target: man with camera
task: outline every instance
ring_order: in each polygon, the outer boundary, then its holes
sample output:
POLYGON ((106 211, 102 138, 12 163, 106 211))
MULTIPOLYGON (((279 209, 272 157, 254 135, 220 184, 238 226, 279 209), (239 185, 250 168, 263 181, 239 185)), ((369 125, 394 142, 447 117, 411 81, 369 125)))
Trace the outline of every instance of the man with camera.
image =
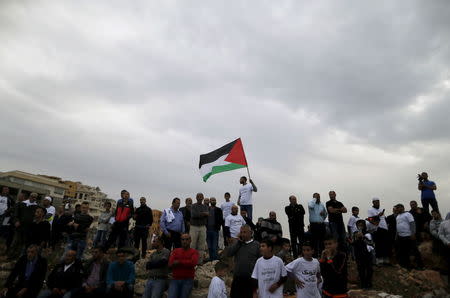
POLYGON ((422 172, 424 173, 418 174, 418 188, 421 192, 421 200, 423 208, 426 213, 429 213, 429 205, 431 205, 432 209, 432 210, 439 211, 438 205, 434 192, 437 188, 435 182, 428 180, 428 175, 426 172, 422 172))

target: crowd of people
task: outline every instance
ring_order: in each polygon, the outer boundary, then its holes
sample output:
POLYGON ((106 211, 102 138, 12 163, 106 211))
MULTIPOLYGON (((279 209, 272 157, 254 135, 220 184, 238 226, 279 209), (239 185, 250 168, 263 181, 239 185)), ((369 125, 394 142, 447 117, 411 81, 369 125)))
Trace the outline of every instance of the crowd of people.
POLYGON ((285 210, 289 226, 289 239, 283 237, 282 225, 278 222, 276 212, 270 211, 267 218, 260 217, 254 224, 252 194, 258 190, 252 179, 241 177, 238 201, 234 203, 229 192, 225 193, 223 202, 219 207, 216 197, 205 198, 201 192, 196 195, 194 204, 191 198, 185 199, 185 206, 180 207, 181 200, 174 197, 170 207, 163 210, 159 222, 159 233, 149 233, 154 220, 152 210, 143 196, 139 201, 140 206, 136 207, 128 191, 123 190, 114 210, 109 202, 105 203, 104 210, 98 217, 89 258, 84 258, 94 218, 89 214, 89 201, 73 207, 68 203, 56 209, 52 205, 52 197, 46 197, 38 203, 37 194, 31 193, 28 198, 18 197, 15 201, 11 198, 7 187, 2 188, 0 198, 1 235, 6 247, 5 253, 15 264, 0 294, 3 297, 134 297, 135 263, 139 258, 145 259, 148 276, 143 297, 162 297, 166 290, 169 298, 189 297, 194 286, 195 270, 207 262, 219 260, 215 265, 216 276, 211 280, 208 297, 281 297, 285 294, 294 294, 298 297, 347 297, 347 264, 351 260, 356 262, 362 288, 372 288, 373 266, 388 266, 397 263, 406 268, 422 269, 424 265, 417 246, 431 234, 434 248, 443 255, 450 256, 450 212, 442 221, 434 191, 437 185, 428 179, 427 173, 421 173, 419 181, 422 208, 416 201, 411 201, 409 212, 400 202, 393 207, 393 213, 387 216, 379 198, 373 198, 365 216, 360 216, 360 207, 351 207, 351 216, 345 226, 343 216, 348 210, 337 198, 336 191, 328 191, 329 200, 323 203, 319 193, 315 193, 303 208, 294 195, 289 196, 289 203, 285 210), (57 263, 50 271, 50 265, 42 252, 47 249, 57 250, 60 246, 65 248, 57 263), (233 277, 229 294, 226 289, 224 278, 231 271, 233 277), (105 253, 116 247, 114 260, 109 260, 105 253), (130 246, 134 247, 138 255, 130 258, 130 246), (152 253, 148 254, 147 242, 151 242, 152 253), (309 215, 309 222, 305 225, 306 208, 309 215))

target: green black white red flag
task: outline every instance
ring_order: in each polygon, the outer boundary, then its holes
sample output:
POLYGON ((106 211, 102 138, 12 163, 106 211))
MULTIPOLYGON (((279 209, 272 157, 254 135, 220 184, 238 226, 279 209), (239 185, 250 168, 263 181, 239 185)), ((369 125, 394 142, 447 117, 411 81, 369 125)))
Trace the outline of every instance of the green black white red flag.
POLYGON ((225 145, 220 148, 206 154, 200 155, 199 168, 203 181, 206 182, 210 176, 222 172, 229 171, 248 167, 247 162, 244 151, 242 143, 240 138, 239 138, 225 145))

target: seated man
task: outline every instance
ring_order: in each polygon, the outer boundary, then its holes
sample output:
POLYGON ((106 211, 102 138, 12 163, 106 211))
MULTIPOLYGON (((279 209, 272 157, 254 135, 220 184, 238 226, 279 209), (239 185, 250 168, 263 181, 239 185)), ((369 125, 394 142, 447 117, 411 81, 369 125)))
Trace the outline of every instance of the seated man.
POLYGON ((27 254, 19 258, 12 271, 8 277, 1 295, 8 298, 13 297, 32 298, 36 297, 41 289, 43 284, 47 269, 47 260, 39 256, 38 251, 39 247, 36 245, 30 245, 27 250, 27 254))
POLYGON ((89 297, 96 298, 103 297, 106 291, 106 276, 108 269, 109 263, 104 257, 104 253, 102 249, 98 248, 92 248, 92 259, 86 264, 85 271, 85 277, 83 281, 82 287, 74 291, 71 298, 82 297, 89 297))
POLYGON ((65 255, 63 262, 57 264, 50 274, 47 279, 47 289, 40 292, 39 298, 45 298, 49 297, 54 298, 60 298, 62 297, 67 298, 71 297, 71 292, 81 287, 82 281, 83 271, 83 267, 81 261, 76 259, 76 254, 77 252, 73 250, 69 250, 65 255))
POLYGON ((276 214, 274 211, 270 211, 269 216, 269 218, 265 219, 261 222, 261 236, 263 240, 266 239, 270 240, 274 245, 281 245, 282 233, 282 229, 281 224, 277 221, 276 214))
POLYGON ((126 254, 124 250, 120 249, 116 253, 117 261, 110 263, 107 274, 107 293, 108 297, 133 297, 134 293, 135 273, 135 269, 134 264, 130 261, 126 259, 126 254))

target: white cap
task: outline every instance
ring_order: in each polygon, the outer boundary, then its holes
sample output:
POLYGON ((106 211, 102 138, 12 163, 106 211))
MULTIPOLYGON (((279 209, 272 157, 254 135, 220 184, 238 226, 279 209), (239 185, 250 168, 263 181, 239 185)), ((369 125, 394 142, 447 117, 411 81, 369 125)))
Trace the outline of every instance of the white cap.
POLYGON ((380 201, 380 199, 376 197, 375 196, 372 200, 372 202, 376 201, 380 201))
POLYGON ((48 201, 52 202, 52 198, 50 196, 46 196, 44 199, 44 200, 48 200, 48 201))

